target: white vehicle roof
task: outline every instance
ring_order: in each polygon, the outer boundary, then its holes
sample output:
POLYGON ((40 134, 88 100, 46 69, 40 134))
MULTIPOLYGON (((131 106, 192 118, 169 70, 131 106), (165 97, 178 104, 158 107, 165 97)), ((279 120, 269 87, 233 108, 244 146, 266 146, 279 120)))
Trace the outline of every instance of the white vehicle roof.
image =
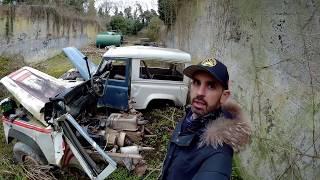
POLYGON ((167 48, 163 48, 147 46, 127 46, 125 47, 117 47, 109 49, 103 56, 104 57, 111 57, 115 58, 115 57, 139 59, 148 60, 158 60, 175 62, 180 61, 178 62, 189 63, 191 62, 191 56, 190 54, 180 50, 176 49, 167 48))

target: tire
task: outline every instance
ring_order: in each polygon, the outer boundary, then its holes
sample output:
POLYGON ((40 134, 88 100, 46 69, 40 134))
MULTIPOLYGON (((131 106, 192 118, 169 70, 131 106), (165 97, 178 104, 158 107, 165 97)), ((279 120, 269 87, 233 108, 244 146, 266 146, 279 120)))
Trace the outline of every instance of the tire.
POLYGON ((31 147, 21 142, 18 142, 14 145, 13 150, 13 158, 16 163, 20 163, 28 165, 45 165, 45 163, 46 161, 41 158, 31 147))

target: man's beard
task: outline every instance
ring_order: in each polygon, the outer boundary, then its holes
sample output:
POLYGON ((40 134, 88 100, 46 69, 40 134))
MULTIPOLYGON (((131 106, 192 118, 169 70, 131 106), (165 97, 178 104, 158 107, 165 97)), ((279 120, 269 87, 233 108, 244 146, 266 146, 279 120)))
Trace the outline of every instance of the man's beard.
POLYGON ((206 113, 208 106, 207 108, 208 103, 204 100, 203 96, 196 96, 196 97, 192 99, 191 108, 192 112, 198 116, 198 117, 204 115, 206 113), (193 106, 195 105, 192 104, 196 103, 194 102, 201 103, 205 106, 204 109, 200 109, 193 106))

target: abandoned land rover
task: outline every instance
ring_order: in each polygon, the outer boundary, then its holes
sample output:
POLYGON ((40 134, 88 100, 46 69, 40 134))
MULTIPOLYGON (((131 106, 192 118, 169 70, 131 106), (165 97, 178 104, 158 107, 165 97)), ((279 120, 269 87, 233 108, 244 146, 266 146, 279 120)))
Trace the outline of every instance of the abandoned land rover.
MULTIPOLYGON (((182 74, 182 70, 191 63, 191 58, 190 54, 176 49, 141 46, 129 46, 125 47, 117 47, 109 49, 103 56, 100 66, 112 60, 112 67, 106 89, 104 94, 99 101, 99 105, 109 107, 120 110, 128 110, 129 106, 128 102, 133 102, 132 104, 135 109, 146 109, 148 106, 158 102, 165 104, 170 104, 178 106, 183 106, 186 104, 186 100, 188 89, 188 78, 182 74)), ((90 78, 87 71, 87 66, 83 60, 86 57, 74 47, 63 48, 64 52, 68 57, 71 62, 79 72, 83 79, 87 80, 90 78)), ((89 73, 95 73, 97 67, 95 64, 88 60, 88 65, 91 72, 89 73)))

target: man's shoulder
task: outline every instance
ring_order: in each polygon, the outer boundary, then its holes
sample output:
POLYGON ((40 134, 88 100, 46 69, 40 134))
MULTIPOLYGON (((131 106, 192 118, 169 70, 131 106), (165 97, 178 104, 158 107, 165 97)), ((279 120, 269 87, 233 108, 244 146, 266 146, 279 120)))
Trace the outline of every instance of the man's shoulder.
POLYGON ((200 167, 194 177, 194 179, 204 179, 202 180, 209 179, 229 179, 232 171, 232 158, 233 156, 232 149, 229 145, 225 144, 216 148, 211 147, 207 147, 207 149, 212 151, 212 153, 208 156, 205 159, 202 163, 200 167))
POLYGON ((200 146, 208 145, 206 146, 212 146, 215 148, 224 144, 231 146, 233 150, 237 152, 241 149, 247 144, 248 144, 251 133, 251 125, 247 118, 244 115, 239 105, 234 102, 230 102, 222 107, 223 115, 216 119, 208 123, 204 132, 201 138, 200 146))
POLYGON ((222 153, 229 156, 233 156, 233 149, 231 145, 224 143, 221 145, 215 146, 207 145, 200 148, 203 148, 203 153, 206 153, 212 155, 219 153, 222 153))

